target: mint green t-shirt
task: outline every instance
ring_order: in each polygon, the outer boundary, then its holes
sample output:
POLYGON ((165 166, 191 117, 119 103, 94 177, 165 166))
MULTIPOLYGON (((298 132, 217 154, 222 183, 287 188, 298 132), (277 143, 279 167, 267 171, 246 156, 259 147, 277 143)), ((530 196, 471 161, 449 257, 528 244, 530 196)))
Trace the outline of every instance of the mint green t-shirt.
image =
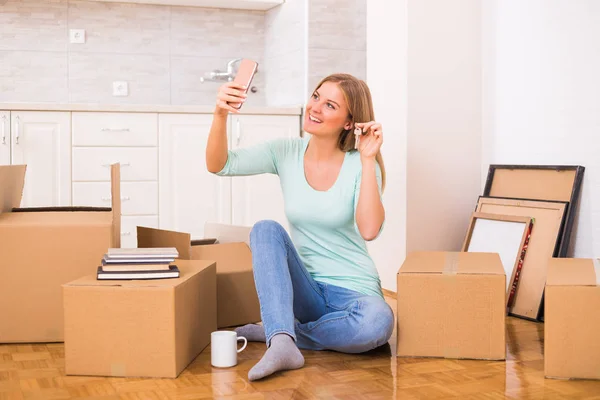
MULTIPOLYGON (((326 191, 317 191, 307 183, 304 171, 304 156, 310 138, 287 138, 273 140, 249 147, 228 152, 228 157, 225 167, 216 175, 227 176, 240 176, 267 173, 279 175, 285 206, 285 213, 290 226, 290 236, 305 267, 315 280, 349 289, 368 295, 382 296, 381 286, 379 276, 373 261, 368 252, 365 240, 361 236, 355 221, 355 214, 358 201, 362 174, 362 166, 359 153, 355 151, 347 152, 337 179, 331 188, 326 191)), ((380 169, 377 165, 376 172, 380 195, 382 182, 380 169)))

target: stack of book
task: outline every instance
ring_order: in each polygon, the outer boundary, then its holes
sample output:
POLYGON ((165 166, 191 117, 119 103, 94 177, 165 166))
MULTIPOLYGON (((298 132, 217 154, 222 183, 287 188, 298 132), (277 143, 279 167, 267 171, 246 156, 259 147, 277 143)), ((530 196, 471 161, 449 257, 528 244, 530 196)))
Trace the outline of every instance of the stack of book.
POLYGON ((97 268, 97 280, 128 280, 178 278, 180 274, 179 269, 173 263, 179 254, 175 248, 110 248, 104 256, 102 260, 102 265, 97 268))

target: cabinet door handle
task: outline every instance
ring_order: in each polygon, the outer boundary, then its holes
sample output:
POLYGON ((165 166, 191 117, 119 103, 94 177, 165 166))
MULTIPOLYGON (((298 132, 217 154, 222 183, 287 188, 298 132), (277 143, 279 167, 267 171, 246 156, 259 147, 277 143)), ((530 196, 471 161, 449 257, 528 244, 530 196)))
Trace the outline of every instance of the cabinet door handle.
POLYGON ((16 125, 15 140, 15 144, 19 145, 20 131, 20 116, 16 116, 16 125))
POLYGON ((2 144, 6 144, 6 115, 3 115, 2 118, 2 144))
MULTIPOLYGON (((123 196, 122 198, 121 196, 121 201, 126 201, 130 200, 130 197, 128 196, 123 196)), ((111 197, 102 197, 101 200, 104 201, 111 201, 111 197)))
POLYGON ((241 135, 240 120, 238 119, 236 119, 236 137, 237 145, 239 146, 241 139, 241 135))
POLYGON ((103 167, 111 167, 112 163, 113 164, 119 163, 121 167, 126 167, 130 166, 130 163, 128 162, 121 163, 117 161, 116 162, 108 163, 104 163, 100 165, 103 167))
POLYGON ((131 130, 128 128, 102 128, 101 131, 104 132, 128 132, 131 130))

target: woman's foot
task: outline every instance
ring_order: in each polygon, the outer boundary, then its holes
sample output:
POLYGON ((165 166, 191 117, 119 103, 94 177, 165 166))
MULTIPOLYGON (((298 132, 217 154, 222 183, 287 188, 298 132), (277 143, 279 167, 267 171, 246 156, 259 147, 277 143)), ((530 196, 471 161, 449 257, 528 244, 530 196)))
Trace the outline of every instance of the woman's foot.
POLYGON ((248 324, 241 327, 235 328, 235 332, 236 332, 238 336, 244 336, 248 341, 255 342, 266 342, 266 338, 264 328, 263 326, 256 324, 248 324))
POLYGON ((262 358, 249 372, 248 377, 250 381, 261 379, 278 371, 298 369, 304 366, 304 359, 300 351, 291 337, 286 334, 276 334, 271 340, 271 344, 262 358))

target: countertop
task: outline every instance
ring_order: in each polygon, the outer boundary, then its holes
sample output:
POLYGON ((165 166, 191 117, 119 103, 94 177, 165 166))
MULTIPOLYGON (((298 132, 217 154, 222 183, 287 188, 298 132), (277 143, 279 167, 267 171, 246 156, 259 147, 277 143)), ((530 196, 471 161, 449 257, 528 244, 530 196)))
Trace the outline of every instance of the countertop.
MULTIPOLYGON (((198 113, 202 114, 213 113, 215 105, 169 105, 105 104, 58 103, 4 103, 0 102, 0 110, 15 111, 64 111, 87 112, 129 112, 152 113, 198 113)), ((301 115, 302 107, 300 106, 295 107, 255 106, 244 106, 239 114, 274 115, 301 115)))

